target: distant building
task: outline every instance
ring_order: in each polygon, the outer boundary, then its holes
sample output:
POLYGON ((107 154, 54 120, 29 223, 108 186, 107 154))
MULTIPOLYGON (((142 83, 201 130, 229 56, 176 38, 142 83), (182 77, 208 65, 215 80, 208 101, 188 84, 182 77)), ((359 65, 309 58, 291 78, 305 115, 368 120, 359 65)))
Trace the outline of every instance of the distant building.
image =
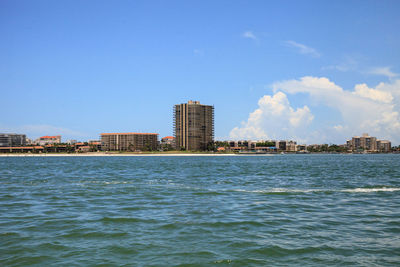
POLYGON ((91 148, 91 146, 81 146, 74 151, 78 152, 85 153, 87 152, 90 152, 91 148))
POLYGON ((194 150, 207 150, 209 145, 212 145, 214 140, 214 107, 207 105, 201 105, 199 101, 188 101, 188 104, 179 104, 174 106, 174 125, 175 143, 177 149, 194 150))
POLYGON ((35 143, 41 146, 49 144, 57 144, 61 143, 61 135, 56 135, 58 136, 43 136, 36 139, 35 143))
POLYGON ((162 150, 166 149, 168 150, 175 149, 176 145, 175 144, 175 138, 172 136, 165 136, 167 137, 163 137, 160 142, 160 147, 162 150))
POLYGON ((296 148, 297 142, 295 141, 279 140, 280 141, 275 141, 275 147, 280 151, 294 152, 297 151, 296 148))
POLYGON ((256 141, 246 140, 240 140, 238 141, 225 141, 228 145, 229 148, 234 150, 238 150, 239 147, 242 150, 248 150, 255 149, 257 145, 257 143, 256 141))
POLYGON ((100 151, 101 149, 101 141, 99 140, 89 140, 88 143, 89 146, 91 151, 100 151))
POLYGON ((6 147, 25 146, 26 144, 26 135, 24 134, 6 133, 0 133, 0 147, 6 147))
POLYGON ((33 152, 40 153, 44 152, 44 147, 40 146, 18 146, 16 147, 0 147, 0 153, 21 153, 28 152, 32 153, 33 152))
POLYGON ((161 145, 169 145, 174 146, 175 142, 175 138, 172 136, 166 136, 165 138, 164 136, 161 140, 161 145))
POLYGON ((157 146, 158 133, 101 133, 101 146, 102 150, 107 151, 135 151, 156 150, 157 146))
POLYGON ((282 151, 286 151, 286 143, 288 143, 284 140, 279 140, 281 141, 276 141, 275 147, 279 150, 282 151))
POLYGON ((370 136, 366 133, 364 133, 361 137, 357 136, 353 137, 351 142, 353 150, 357 150, 362 149, 368 151, 377 151, 377 145, 376 141, 377 141, 376 137, 372 137, 370 136))
POLYGON ((225 141, 229 150, 234 151, 254 150, 255 151, 260 150, 270 152, 274 151, 289 152, 306 151, 306 145, 297 145, 297 141, 287 140, 263 140, 255 141, 247 140, 235 141, 229 140, 231 141, 225 141))
POLYGON ((34 141, 32 139, 28 138, 26 138, 26 145, 34 145, 34 141))
POLYGON ((298 152, 302 152, 307 151, 307 147, 304 143, 303 145, 296 145, 295 151, 298 152))
POLYGON ((277 151, 284 152, 307 152, 307 146, 303 144, 304 145, 298 145, 296 141, 288 140, 260 140, 256 141, 246 140, 238 141, 231 140, 227 141, 223 141, 226 145, 226 149, 236 152, 239 151, 246 151, 277 152, 277 151))
POLYGON ((377 140, 377 148, 379 152, 384 152, 386 153, 391 152, 392 148, 391 150, 391 142, 387 140, 377 140))
POLYGON ((296 143, 296 141, 287 141, 286 144, 286 151, 291 152, 296 152, 297 141, 296 143))
POLYGON ((375 137, 370 136, 366 133, 365 133, 361 136, 356 136, 346 142, 347 148, 348 150, 355 151, 377 152, 390 152, 391 150, 391 142, 387 140, 379 140, 375 137))

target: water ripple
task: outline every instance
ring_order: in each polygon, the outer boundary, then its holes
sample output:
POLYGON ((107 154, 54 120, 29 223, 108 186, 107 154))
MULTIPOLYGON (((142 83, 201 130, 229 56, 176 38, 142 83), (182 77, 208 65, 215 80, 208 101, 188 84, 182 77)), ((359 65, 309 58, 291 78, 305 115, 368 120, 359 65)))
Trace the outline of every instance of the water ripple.
POLYGON ((88 158, 60 157, 0 158, 0 266, 59 265, 173 266, 206 266, 210 265, 255 266, 348 266, 396 266, 400 261, 399 251, 400 245, 400 155, 286 155, 267 157, 92 157, 88 158))

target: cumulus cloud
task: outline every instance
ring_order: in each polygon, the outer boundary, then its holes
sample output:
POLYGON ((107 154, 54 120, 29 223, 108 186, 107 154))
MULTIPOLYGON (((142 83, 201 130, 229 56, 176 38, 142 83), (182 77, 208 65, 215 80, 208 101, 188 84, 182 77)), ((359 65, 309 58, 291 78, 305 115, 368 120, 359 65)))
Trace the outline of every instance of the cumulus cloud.
MULTIPOLYGON (((387 85, 383 82, 375 88, 369 88, 364 84, 356 85, 353 91, 349 91, 345 90, 326 78, 304 77, 299 80, 293 80, 276 83, 273 86, 274 90, 278 90, 290 93, 307 93, 320 105, 326 105, 339 111, 346 128, 348 137, 354 134, 359 134, 363 132, 368 132, 375 135, 380 138, 390 138, 399 143, 400 127, 400 119, 398 109, 399 107, 394 104, 394 98, 389 90, 381 90, 387 85)), ((399 86, 396 90, 400 90, 399 86)))
POLYGON ((356 84, 353 90, 345 90, 327 78, 306 76, 298 80, 290 80, 274 83, 272 87, 274 92, 273 96, 265 95, 259 101, 257 109, 249 115, 247 122, 242 123, 242 127, 236 127, 231 132, 231 138, 253 139, 270 138, 276 139, 296 137, 309 143, 328 142, 345 143, 346 138, 366 132, 382 139, 388 139, 395 143, 400 143, 400 79, 390 83, 381 83, 374 88, 370 88, 365 84, 356 84), (314 125, 313 118, 317 117, 319 122, 331 119, 321 114, 312 114, 308 106, 295 110, 291 107, 286 94, 295 95, 299 93, 307 94, 311 103, 317 107, 327 107, 338 112, 340 120, 330 126, 314 125))
POLYGON ((370 88, 365 84, 359 84, 355 86, 355 90, 353 94, 363 97, 367 98, 380 102, 387 103, 391 103, 393 99, 393 98, 390 92, 387 92, 380 90, 370 88))
POLYGON ((295 109, 291 106, 287 97, 283 92, 278 92, 272 96, 268 95, 263 96, 258 102, 258 108, 250 114, 247 122, 243 122, 241 127, 235 127, 230 133, 230 137, 236 140, 241 139, 277 139, 281 137, 283 133, 289 138, 289 137, 293 138, 296 131, 300 131, 313 120, 314 117, 307 106, 295 109))
POLYGON ((397 108, 398 111, 400 108, 400 79, 398 79, 390 83, 386 83, 382 82, 377 85, 375 89, 383 92, 387 92, 390 93, 393 98, 393 103, 397 108))
POLYGON ((251 39, 256 40, 257 40, 257 38, 252 31, 247 31, 243 33, 242 36, 242 37, 251 39))
POLYGON ((311 55, 309 56, 315 57, 319 57, 321 56, 319 52, 315 49, 311 47, 305 45, 291 40, 285 42, 286 45, 297 49, 300 54, 311 55))

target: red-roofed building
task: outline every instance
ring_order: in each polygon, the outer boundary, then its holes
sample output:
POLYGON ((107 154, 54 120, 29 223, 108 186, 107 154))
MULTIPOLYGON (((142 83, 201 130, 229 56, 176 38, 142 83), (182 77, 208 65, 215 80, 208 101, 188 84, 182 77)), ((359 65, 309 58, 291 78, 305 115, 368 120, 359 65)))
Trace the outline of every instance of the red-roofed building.
POLYGON ((161 140, 161 144, 165 144, 174 145, 175 138, 172 136, 165 136, 167 137, 163 137, 161 140))
POLYGON ((88 143, 91 148, 92 151, 100 151, 101 149, 101 141, 97 141, 96 139, 96 141, 92 140, 93 141, 89 141, 88 143))
POLYGON ((169 150, 173 150, 175 147, 175 138, 172 136, 166 136, 161 139, 161 149, 165 151, 169 150))
POLYGON ((49 144, 57 144, 61 143, 61 135, 56 135, 58 136, 43 136, 36 139, 35 143, 41 145, 41 146, 49 144))

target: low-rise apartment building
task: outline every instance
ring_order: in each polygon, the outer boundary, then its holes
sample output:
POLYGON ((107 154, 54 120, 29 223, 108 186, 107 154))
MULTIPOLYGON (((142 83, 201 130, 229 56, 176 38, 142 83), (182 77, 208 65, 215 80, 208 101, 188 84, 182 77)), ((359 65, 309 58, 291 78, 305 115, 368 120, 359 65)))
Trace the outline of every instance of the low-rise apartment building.
POLYGON ((377 140, 377 148, 379 152, 382 152, 387 153, 392 151, 391 144, 391 142, 387 140, 377 140))
POLYGON ((25 146, 26 144, 26 135, 24 134, 6 133, 0 133, 0 147, 6 147, 25 146))
POLYGON ((365 133, 361 136, 356 136, 346 142, 348 150, 355 151, 377 152, 390 152, 391 150, 391 142, 387 140, 379 140, 375 137, 370 136, 366 133, 365 133))
POLYGON ((102 133, 100 137, 101 137, 101 147, 103 151, 146 151, 157 150, 158 140, 158 133, 102 133))

